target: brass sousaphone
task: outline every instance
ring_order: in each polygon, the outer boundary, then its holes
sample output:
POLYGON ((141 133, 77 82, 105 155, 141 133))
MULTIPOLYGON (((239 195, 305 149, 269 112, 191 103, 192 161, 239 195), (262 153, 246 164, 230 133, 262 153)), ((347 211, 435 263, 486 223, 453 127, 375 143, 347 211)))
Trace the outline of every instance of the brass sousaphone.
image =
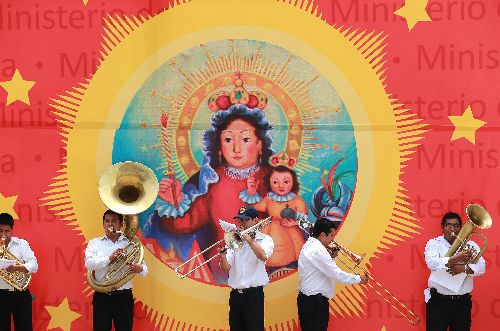
POLYGON ((109 268, 102 280, 97 280, 94 271, 88 271, 86 276, 89 286, 96 291, 101 292, 109 292, 118 289, 130 280, 135 274, 129 271, 129 263, 142 263, 144 253, 144 249, 140 241, 135 235, 138 229, 138 214, 149 208, 154 202, 157 196, 159 189, 159 184, 155 175, 151 169, 144 165, 136 162, 126 161, 110 166, 100 177, 98 188, 99 194, 102 201, 106 207, 124 216, 125 229, 121 232, 129 241, 124 248, 124 253, 108 265, 109 268))

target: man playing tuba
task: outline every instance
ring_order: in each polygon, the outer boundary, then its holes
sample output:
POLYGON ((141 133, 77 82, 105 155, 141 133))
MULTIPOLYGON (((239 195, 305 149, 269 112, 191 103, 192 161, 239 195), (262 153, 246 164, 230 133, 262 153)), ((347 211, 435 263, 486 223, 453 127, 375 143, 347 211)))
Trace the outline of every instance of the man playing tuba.
POLYGON ((37 272, 38 266, 36 258, 27 241, 16 237, 12 237, 12 232, 14 224, 13 217, 7 213, 0 213, 0 256, 3 267, 7 266, 0 274, 0 330, 11 330, 11 314, 14 322, 14 329, 17 331, 28 331, 32 330, 32 297, 30 292, 27 288, 30 279, 27 275, 37 272), (24 284, 20 283, 19 280, 25 280, 24 284))
MULTIPOLYGON (((425 290, 426 312, 426 331, 446 331, 450 326, 453 331, 463 331, 470 330, 471 324, 471 309, 472 305, 470 293, 473 288, 473 280, 475 276, 479 276, 485 274, 485 261, 481 256, 476 263, 469 263, 472 255, 470 250, 462 250, 453 256, 447 258, 447 253, 451 247, 462 226, 462 221, 459 214, 452 212, 448 212, 442 217, 441 226, 443 235, 429 240, 425 248, 425 260, 428 267, 432 272, 428 282, 429 288, 425 290), (456 290, 452 289, 459 278, 464 281, 456 290), (438 278, 434 277, 440 272, 443 276, 438 278)), ((479 252, 479 245, 469 240, 469 245, 479 252)))
MULTIPOLYGON (((124 236, 120 230, 123 225, 123 215, 117 213, 111 210, 107 210, 103 216, 103 227, 106 235, 90 240, 85 251, 85 266, 90 271, 95 271, 95 276, 97 281, 101 281, 108 273, 111 264, 115 263, 119 259, 125 254, 124 247, 129 243, 129 239, 124 236)), ((133 311, 134 305, 132 291, 132 281, 130 280, 117 289, 105 292, 101 292, 95 291, 93 299, 93 331, 110 331, 113 323, 116 331, 131 331, 133 323, 133 311)), ((147 274, 147 267, 143 260, 142 264, 136 263, 127 263, 124 267, 129 268, 131 272, 144 276, 147 274)))

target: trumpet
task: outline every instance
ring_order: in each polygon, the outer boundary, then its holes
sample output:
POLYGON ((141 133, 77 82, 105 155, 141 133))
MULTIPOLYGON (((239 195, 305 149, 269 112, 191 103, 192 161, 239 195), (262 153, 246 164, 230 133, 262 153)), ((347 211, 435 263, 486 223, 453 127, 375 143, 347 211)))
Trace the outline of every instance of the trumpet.
POLYGON ((223 238, 192 257, 180 265, 175 268, 175 272, 181 279, 184 278, 211 261, 220 255, 228 249, 238 250, 243 247, 243 243, 242 236, 246 234, 251 236, 255 236, 256 231, 260 230, 268 225, 272 222, 272 217, 267 217, 254 225, 242 231, 238 229, 231 229, 226 231, 223 238), (187 264, 196 259, 201 255, 215 247, 220 245, 223 241, 226 246, 215 255, 210 258, 194 268, 183 273, 180 270, 187 264))
POLYGON ((457 236, 453 231, 452 236, 456 237, 446 256, 447 257, 455 256, 455 253, 463 250, 471 252, 471 256, 466 264, 473 264, 477 262, 488 246, 488 239, 483 233, 474 232, 477 228, 482 229, 489 229, 492 225, 492 220, 490 214, 481 206, 477 204, 469 204, 466 209, 466 212, 468 219, 457 236), (473 235, 481 237, 484 243, 479 252, 475 248, 468 244, 468 242, 473 235))
POLYGON ((339 251, 344 256, 355 265, 352 267, 345 261, 341 258, 337 257, 340 262, 344 265, 352 272, 357 275, 361 275, 360 272, 362 272, 368 277, 369 281, 366 285, 372 289, 377 294, 392 307, 408 320, 411 324, 416 325, 420 323, 420 318, 399 300, 380 283, 365 269, 359 265, 362 261, 364 257, 364 254, 360 255, 354 253, 334 240, 328 245, 327 249, 331 256, 335 259, 335 252, 339 251))

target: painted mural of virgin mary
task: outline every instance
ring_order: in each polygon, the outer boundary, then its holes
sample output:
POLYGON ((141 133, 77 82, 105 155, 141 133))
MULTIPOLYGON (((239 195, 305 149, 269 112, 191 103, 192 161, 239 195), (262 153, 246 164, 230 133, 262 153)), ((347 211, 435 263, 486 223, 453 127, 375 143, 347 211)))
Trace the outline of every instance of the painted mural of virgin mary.
MULTIPOLYGON (((247 180, 250 176, 262 181, 269 171, 268 161, 273 152, 271 146, 272 142, 269 132, 273 128, 266 119, 264 110, 267 100, 265 96, 257 92, 248 92, 244 89, 242 80, 238 78, 235 82, 235 90, 230 93, 220 93, 209 98, 209 108, 216 113, 212 117, 210 128, 203 133, 203 158, 200 170, 187 181, 183 187, 178 179, 169 177, 163 178, 160 183, 160 190, 147 236, 155 238, 164 248, 175 242, 174 247, 182 259, 187 258, 195 239, 202 249, 214 242, 223 238, 224 232, 219 225, 219 219, 236 224, 233 218, 238 212, 239 208, 246 203, 241 200, 240 193, 246 190, 247 180)), ((217 263, 212 263, 210 268, 216 282, 225 282, 225 276, 220 271, 217 263)), ((260 187, 257 192, 264 197, 267 193, 265 187, 260 187)), ((216 249, 207 252, 207 259, 217 253, 216 249)))

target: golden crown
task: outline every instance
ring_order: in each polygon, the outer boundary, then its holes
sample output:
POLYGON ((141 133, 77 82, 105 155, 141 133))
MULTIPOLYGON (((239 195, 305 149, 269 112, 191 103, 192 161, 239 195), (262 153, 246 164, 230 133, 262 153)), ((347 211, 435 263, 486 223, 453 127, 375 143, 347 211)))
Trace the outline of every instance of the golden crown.
POLYGON ((281 165, 291 169, 296 165, 296 159, 283 152, 272 155, 269 159, 269 162, 271 166, 276 167, 281 165))
POLYGON ((264 109, 267 103, 267 96, 261 92, 255 91, 247 92, 243 85, 243 81, 241 78, 242 74, 238 72, 235 74, 236 78, 234 82, 235 87, 233 91, 229 92, 227 91, 218 91, 211 95, 208 100, 208 107, 212 112, 216 112, 220 110, 226 110, 236 104, 241 104, 245 105, 249 108, 253 109, 255 108, 264 109))

